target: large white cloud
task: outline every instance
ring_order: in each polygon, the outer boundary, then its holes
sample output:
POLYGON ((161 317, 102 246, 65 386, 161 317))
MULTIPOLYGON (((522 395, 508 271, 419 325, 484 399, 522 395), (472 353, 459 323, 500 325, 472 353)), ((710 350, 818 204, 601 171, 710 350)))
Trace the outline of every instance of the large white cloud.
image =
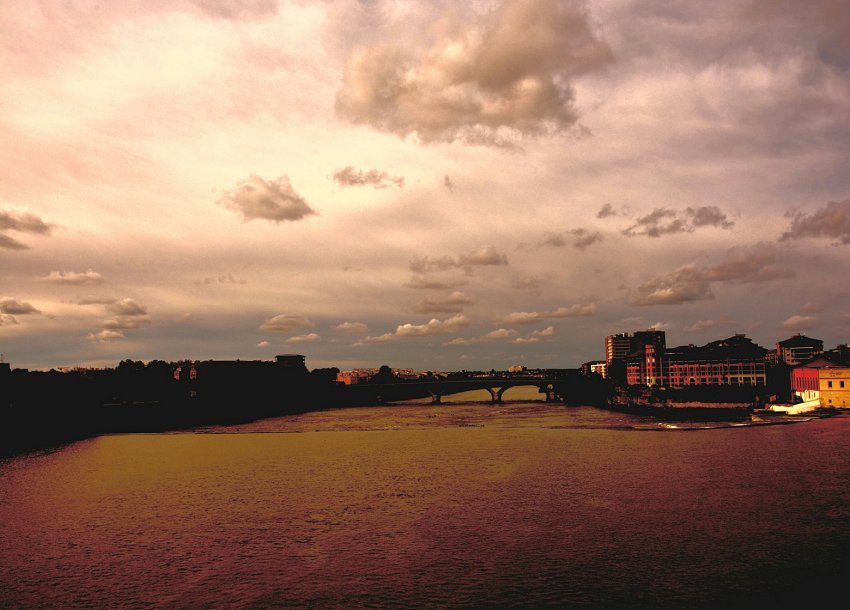
POLYGON ((587 13, 579 2, 564 0, 505 0, 494 13, 466 22, 448 13, 434 24, 429 42, 417 48, 405 48, 389 43, 377 43, 357 49, 347 61, 343 77, 343 86, 337 94, 336 111, 341 117, 404 137, 413 133, 425 142, 463 140, 473 143, 495 144, 514 134, 529 135, 570 129, 577 121, 571 80, 578 75, 598 69, 613 59, 610 50, 591 25, 587 13))

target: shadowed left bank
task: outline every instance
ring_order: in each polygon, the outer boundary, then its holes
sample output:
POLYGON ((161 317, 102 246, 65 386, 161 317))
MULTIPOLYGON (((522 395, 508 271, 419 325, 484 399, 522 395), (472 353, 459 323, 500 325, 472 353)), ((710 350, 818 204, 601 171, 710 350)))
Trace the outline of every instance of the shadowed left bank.
POLYGON ((0 363, 0 409, 3 413, 0 428, 0 457, 56 446, 101 434, 118 433, 160 432, 212 425, 240 423, 266 417, 296 413, 339 404, 344 401, 336 380, 337 368, 307 370, 303 354, 278 355, 274 361, 213 360, 169 362, 154 360, 147 362, 123 360, 115 368, 36 371, 12 369, 9 363, 0 363))

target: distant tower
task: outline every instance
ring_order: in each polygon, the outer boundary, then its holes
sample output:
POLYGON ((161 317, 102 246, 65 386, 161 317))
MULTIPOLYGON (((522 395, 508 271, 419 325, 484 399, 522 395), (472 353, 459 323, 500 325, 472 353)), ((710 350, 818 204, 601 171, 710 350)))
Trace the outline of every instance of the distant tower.
POLYGON ((613 335, 605 336, 605 360, 608 365, 614 359, 620 359, 624 358, 632 351, 631 338, 627 333, 620 333, 613 335))

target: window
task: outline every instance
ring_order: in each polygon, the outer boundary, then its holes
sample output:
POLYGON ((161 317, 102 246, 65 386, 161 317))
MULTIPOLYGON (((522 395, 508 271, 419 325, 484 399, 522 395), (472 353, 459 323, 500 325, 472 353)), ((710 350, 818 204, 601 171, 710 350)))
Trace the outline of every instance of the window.
POLYGON ((840 388, 844 388, 845 387, 845 383, 842 379, 842 381, 839 381, 839 386, 840 388))
POLYGON ((833 382, 832 381, 828 381, 827 383, 827 387, 830 388, 834 387, 833 386, 833 382))

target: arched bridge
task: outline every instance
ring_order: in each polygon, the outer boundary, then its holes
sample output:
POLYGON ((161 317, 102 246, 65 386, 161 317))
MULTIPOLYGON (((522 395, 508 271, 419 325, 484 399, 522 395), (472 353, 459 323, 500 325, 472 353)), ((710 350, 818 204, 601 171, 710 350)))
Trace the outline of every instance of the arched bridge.
POLYGON ((479 389, 487 390, 490 394, 492 403, 501 403, 504 392, 510 388, 518 386, 536 386, 541 394, 545 394, 547 402, 558 402, 564 400, 560 393, 563 380, 536 378, 475 378, 460 380, 434 380, 391 383, 363 384, 375 391, 378 402, 419 398, 423 398, 430 395, 434 404, 439 404, 444 395, 479 389))

